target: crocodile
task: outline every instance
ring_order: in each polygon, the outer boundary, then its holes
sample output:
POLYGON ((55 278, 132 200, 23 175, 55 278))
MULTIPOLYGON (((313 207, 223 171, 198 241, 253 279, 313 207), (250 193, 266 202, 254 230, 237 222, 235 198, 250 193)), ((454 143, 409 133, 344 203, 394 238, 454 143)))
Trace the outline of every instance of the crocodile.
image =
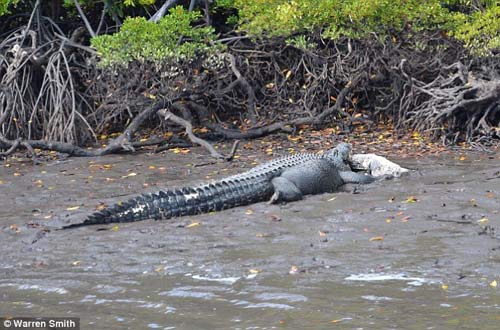
POLYGON ((125 202, 116 204, 106 209, 94 213, 82 222, 68 225, 61 228, 66 229, 89 225, 139 221, 149 219, 157 220, 221 210, 267 200, 274 203, 291 201, 301 199, 303 195, 335 191, 339 186, 345 183, 369 183, 375 179, 368 175, 352 172, 348 163, 351 150, 350 144, 340 143, 337 147, 333 148, 322 154, 308 153, 300 153, 275 159, 255 167, 245 172, 216 181, 192 187, 185 187, 172 190, 161 190, 155 193, 143 194, 125 202))

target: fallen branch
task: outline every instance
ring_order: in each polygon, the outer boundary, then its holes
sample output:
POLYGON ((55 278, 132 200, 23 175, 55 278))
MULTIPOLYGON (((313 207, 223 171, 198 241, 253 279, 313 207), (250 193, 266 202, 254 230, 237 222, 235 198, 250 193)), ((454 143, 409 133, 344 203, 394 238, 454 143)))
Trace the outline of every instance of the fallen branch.
MULTIPOLYGON (((133 135, 136 133, 142 123, 148 118, 164 107, 165 103, 159 103, 149 107, 134 118, 121 135, 110 141, 108 145, 105 147, 94 149, 83 148, 70 143, 54 141, 40 140, 25 140, 21 139, 11 140, 7 139, 0 134, 0 142, 9 149, 0 155, 6 156, 12 153, 21 146, 27 149, 34 155, 33 149, 38 149, 54 151, 67 154, 71 156, 86 157, 102 156, 123 151, 134 151, 135 149, 132 140, 133 135)), ((158 144, 163 142, 165 140, 157 140, 158 144)))
POLYGON ((232 160, 237 149, 239 142, 238 140, 235 141, 232 148, 230 153, 228 156, 224 156, 215 150, 211 144, 204 140, 194 135, 192 125, 190 122, 183 119, 175 115, 166 109, 158 110, 158 115, 162 117, 165 121, 169 120, 175 123, 184 127, 189 138, 193 143, 197 144, 202 146, 209 151, 212 157, 219 159, 223 159, 227 161, 232 160))

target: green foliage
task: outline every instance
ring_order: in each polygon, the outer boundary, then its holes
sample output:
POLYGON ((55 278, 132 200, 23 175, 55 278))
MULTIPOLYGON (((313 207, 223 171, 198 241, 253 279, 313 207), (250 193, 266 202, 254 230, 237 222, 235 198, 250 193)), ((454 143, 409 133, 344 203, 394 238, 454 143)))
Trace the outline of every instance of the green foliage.
POLYGON ((215 0, 214 3, 213 7, 216 9, 232 9, 234 8, 235 0, 215 0))
POLYGON ((14 6, 20 1, 18 0, 0 0, 0 16, 2 16, 10 13, 9 10, 9 6, 14 6))
POLYGON ((489 55, 494 50, 500 49, 500 4, 496 4, 483 11, 478 11, 468 15, 457 13, 455 17, 462 24, 457 24, 456 28, 452 31, 452 35, 464 42, 469 49, 476 55, 489 55))
POLYGON ((168 61, 190 60, 199 55, 212 53, 220 49, 220 45, 214 42, 215 37, 212 27, 193 27, 192 23, 201 17, 200 12, 189 12, 179 6, 171 9, 169 14, 162 18, 158 23, 150 22, 142 17, 135 17, 126 19, 119 32, 112 35, 104 35, 95 37, 91 41, 92 46, 96 49, 101 58, 101 65, 105 67, 117 65, 126 65, 135 60, 143 62, 148 61, 159 64, 168 61))
POLYGON ((311 50, 315 48, 317 46, 313 43, 308 41, 308 37, 307 39, 305 35, 298 35, 300 36, 296 36, 286 39, 285 41, 287 45, 300 49, 305 50, 311 50))
POLYGON ((324 36, 332 38, 337 38, 341 36, 360 37, 372 32, 385 32, 395 30, 400 30, 409 25, 415 28, 434 28, 440 26, 446 19, 448 12, 445 8, 441 6, 439 0, 410 0, 404 1, 382 0, 281 0, 271 0, 267 1, 259 0, 248 1, 244 0, 235 0, 235 4, 239 10, 240 16, 241 28, 254 35, 266 34, 271 36, 278 35, 287 35, 298 32, 319 28, 325 28, 324 36))
POLYGON ((334 0, 225 0, 225 2, 234 2, 234 6, 238 9, 240 29, 256 37, 273 36, 288 36, 292 34, 321 29, 323 37, 334 39, 344 36, 352 38, 362 38, 374 32, 378 34, 385 35, 405 29, 410 29, 415 31, 430 30, 439 30, 446 32, 460 40, 478 54, 485 54, 499 46, 500 22, 499 0, 484 0, 480 1, 458 0, 334 0))
POLYGON ((155 0, 123 0, 124 5, 127 6, 134 6, 138 5, 147 6, 152 5, 157 1, 155 0))

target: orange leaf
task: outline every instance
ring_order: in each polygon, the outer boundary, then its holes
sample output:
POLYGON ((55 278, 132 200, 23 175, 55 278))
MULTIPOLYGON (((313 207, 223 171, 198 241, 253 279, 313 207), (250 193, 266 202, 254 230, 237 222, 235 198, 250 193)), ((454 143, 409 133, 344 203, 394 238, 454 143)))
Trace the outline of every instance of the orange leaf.
POLYGON ((407 222, 412 218, 410 216, 406 216, 402 218, 401 221, 403 222, 407 222))
POLYGON ((414 203, 418 202, 418 199, 414 196, 410 196, 402 203, 414 203))

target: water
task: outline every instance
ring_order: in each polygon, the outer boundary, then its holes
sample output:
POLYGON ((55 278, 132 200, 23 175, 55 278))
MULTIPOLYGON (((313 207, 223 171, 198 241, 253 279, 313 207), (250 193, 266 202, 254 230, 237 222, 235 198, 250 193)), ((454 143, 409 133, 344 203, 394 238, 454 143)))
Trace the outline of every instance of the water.
POLYGON ((64 316, 81 317, 82 329, 328 329, 497 329, 500 321, 500 290, 493 281, 500 282, 500 207, 500 155, 479 155, 460 160, 448 157, 395 160, 402 165, 416 170, 409 177, 376 183, 362 188, 358 194, 342 193, 315 196, 284 206, 261 203, 216 213, 180 218, 161 222, 149 221, 127 224, 88 227, 64 231, 52 230, 66 223, 80 221, 101 202, 110 204, 144 191, 154 191, 161 187, 188 184, 241 172, 258 154, 229 163, 195 167, 204 161, 193 153, 186 155, 148 155, 107 156, 101 159, 73 158, 61 163, 34 167, 27 163, 12 162, 9 167, 0 167, 0 190, 3 207, 0 211, 0 315, 27 316, 64 316))

